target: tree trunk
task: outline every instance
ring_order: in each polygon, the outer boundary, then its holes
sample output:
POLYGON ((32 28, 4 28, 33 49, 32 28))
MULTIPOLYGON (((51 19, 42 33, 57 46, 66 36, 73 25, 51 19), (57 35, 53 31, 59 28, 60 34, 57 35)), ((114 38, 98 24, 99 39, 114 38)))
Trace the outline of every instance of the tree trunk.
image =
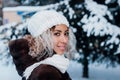
POLYGON ((88 69, 89 71, 88 66, 88 62, 87 57, 84 57, 83 66, 83 76, 84 78, 88 78, 89 76, 88 69))

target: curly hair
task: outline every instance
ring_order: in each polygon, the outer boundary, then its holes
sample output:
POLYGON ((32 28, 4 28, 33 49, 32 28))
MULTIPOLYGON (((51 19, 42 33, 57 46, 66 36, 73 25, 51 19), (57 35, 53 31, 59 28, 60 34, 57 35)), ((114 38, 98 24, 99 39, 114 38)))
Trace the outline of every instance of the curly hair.
MULTIPOLYGON (((54 54, 53 47, 53 41, 51 37, 52 35, 51 29, 48 29, 48 30, 44 32, 40 35, 36 37, 33 38, 33 37, 29 35, 25 36, 25 38, 27 38, 29 42, 30 49, 28 54, 32 56, 33 57, 37 57, 39 59, 47 53, 48 56, 52 56, 54 54)), ((70 59, 75 55, 72 53, 76 52, 76 47, 75 49, 76 45, 76 39, 74 35, 74 34, 70 28, 69 29, 69 41, 66 49, 64 54, 66 54, 64 55, 70 59)), ((53 26, 52 28, 54 28, 53 26)))

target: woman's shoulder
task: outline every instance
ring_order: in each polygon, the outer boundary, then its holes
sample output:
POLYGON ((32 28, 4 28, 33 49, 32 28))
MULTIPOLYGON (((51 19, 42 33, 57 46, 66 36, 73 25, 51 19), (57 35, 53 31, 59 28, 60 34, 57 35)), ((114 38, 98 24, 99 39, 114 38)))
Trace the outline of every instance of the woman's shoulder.
POLYGON ((62 77, 59 71, 57 70, 59 69, 57 69, 53 66, 46 64, 41 64, 33 70, 29 78, 31 79, 29 80, 35 80, 33 79, 38 80, 40 79, 41 80, 60 80, 61 77, 62 79, 62 77))
POLYGON ((67 76, 68 77, 65 79, 64 78, 66 77, 66 72, 65 75, 59 71, 56 67, 46 64, 41 64, 33 70, 29 78, 31 80, 67 80, 71 80, 69 76, 67 76), (69 77, 69 79, 68 78, 69 77))

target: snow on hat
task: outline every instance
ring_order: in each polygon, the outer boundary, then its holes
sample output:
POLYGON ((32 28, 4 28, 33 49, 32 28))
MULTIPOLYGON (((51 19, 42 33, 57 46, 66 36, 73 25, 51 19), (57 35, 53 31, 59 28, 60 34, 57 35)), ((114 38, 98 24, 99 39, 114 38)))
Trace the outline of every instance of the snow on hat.
POLYGON ((40 11, 36 13, 32 16, 28 22, 28 27, 27 25, 28 30, 33 37, 39 36, 41 34, 48 29, 58 24, 64 24, 69 27, 69 23, 65 17, 61 14, 53 10, 43 10, 45 11, 40 11))

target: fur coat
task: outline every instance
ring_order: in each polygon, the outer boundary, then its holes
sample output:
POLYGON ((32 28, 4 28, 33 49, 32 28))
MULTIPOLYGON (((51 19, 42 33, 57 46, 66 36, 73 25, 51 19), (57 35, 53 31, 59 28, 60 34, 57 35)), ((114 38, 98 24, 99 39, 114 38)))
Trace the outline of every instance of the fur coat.
MULTIPOLYGON (((43 56, 40 58, 39 59, 39 60, 35 57, 33 57, 28 54, 31 46, 29 44, 29 39, 21 38, 23 39, 19 39, 15 40, 9 42, 9 47, 10 53, 13 59, 13 61, 16 67, 16 69, 19 75, 23 77, 22 80, 26 80, 25 76, 24 78, 23 75, 23 74, 26 68, 34 64, 35 63, 36 63, 42 60, 43 60, 49 56, 47 54, 43 56)), ((66 71, 64 74, 60 72, 57 68, 48 64, 42 64, 38 66, 32 71, 32 72, 28 79, 29 80, 71 80, 71 79, 66 71)))

